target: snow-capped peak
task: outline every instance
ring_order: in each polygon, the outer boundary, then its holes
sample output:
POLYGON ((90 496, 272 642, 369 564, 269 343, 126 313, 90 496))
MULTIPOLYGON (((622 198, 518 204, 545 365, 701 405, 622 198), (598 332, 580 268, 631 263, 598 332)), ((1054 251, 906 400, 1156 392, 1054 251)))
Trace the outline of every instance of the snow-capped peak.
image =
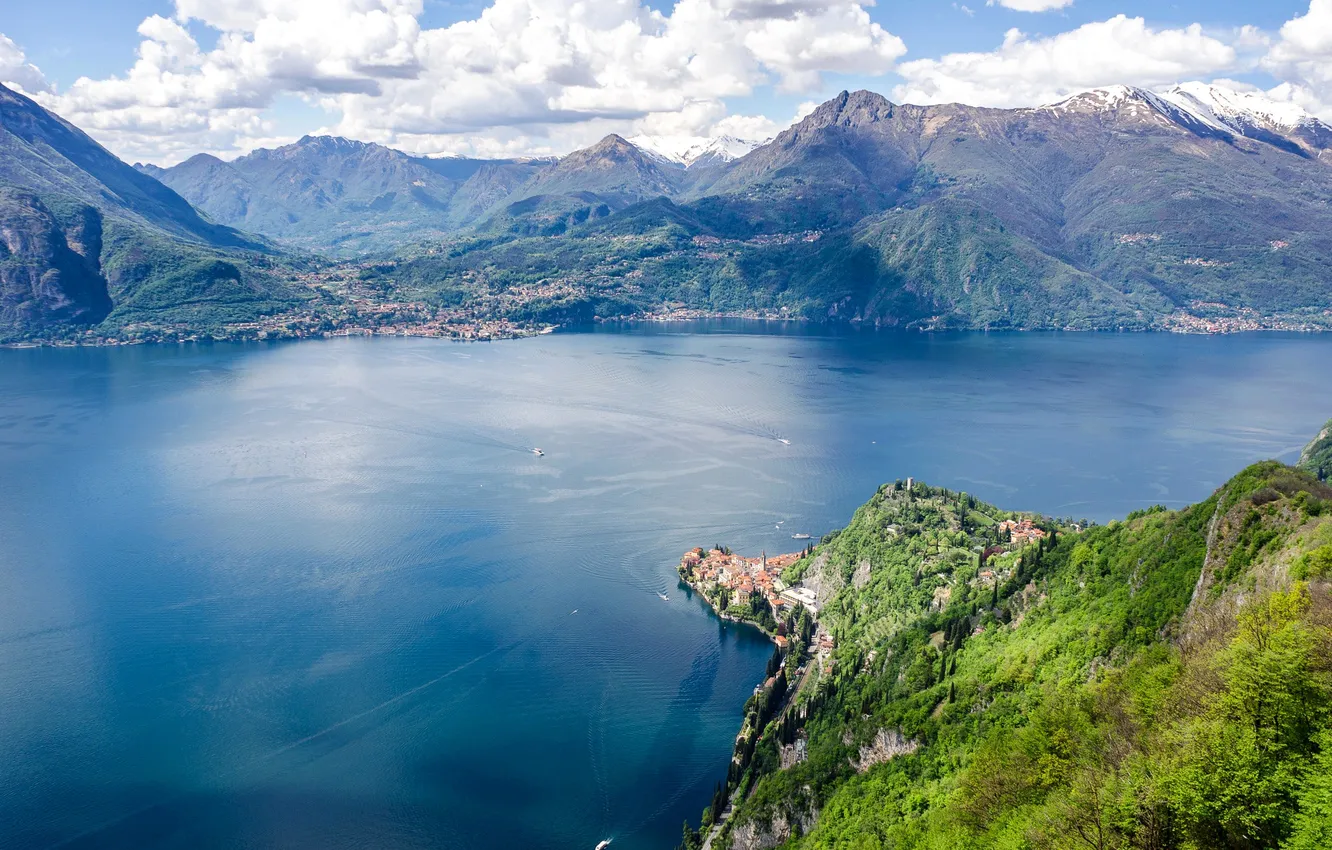
POLYGON ((1305 126, 1322 125, 1316 118, 1294 103, 1276 100, 1259 91, 1238 91, 1218 85, 1186 81, 1157 92, 1126 85, 1115 85, 1083 91, 1039 109, 1076 112, 1104 112, 1139 117, 1155 112, 1172 121, 1199 124, 1218 131, 1243 135, 1249 126, 1284 134, 1305 126))
POLYGON ((1075 93, 1057 102, 1044 105, 1038 108, 1057 111, 1106 112, 1151 105, 1153 99, 1151 93, 1141 88, 1125 85, 1111 85, 1103 87, 1089 89, 1075 93))
POLYGON ((1233 129, 1237 121, 1253 123, 1275 129, 1289 130, 1318 121, 1297 104, 1273 100, 1262 92, 1240 91, 1201 82, 1185 82, 1160 92, 1161 97, 1172 104, 1210 123, 1233 129))
POLYGON ((644 151, 667 161, 688 167, 697 163, 712 162, 728 162, 743 156, 766 142, 741 139, 727 135, 710 138, 694 136, 664 136, 636 135, 627 140, 644 151))

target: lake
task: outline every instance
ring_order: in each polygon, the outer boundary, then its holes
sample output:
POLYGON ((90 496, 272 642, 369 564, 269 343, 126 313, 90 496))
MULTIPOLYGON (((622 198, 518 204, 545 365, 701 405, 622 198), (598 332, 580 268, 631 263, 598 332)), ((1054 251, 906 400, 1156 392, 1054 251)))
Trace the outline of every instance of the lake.
POLYGON ((0 351, 0 846, 8 848, 590 848, 612 836, 615 850, 673 847, 723 776, 744 703, 771 651, 752 631, 722 624, 678 585, 674 567, 685 548, 722 543, 746 553, 794 551, 793 533, 821 534, 844 523, 880 483, 910 476, 1012 507, 1103 521, 1154 503, 1178 506, 1202 498, 1250 460, 1290 458, 1331 414, 1332 337, 831 333, 742 322, 611 328, 487 345, 404 339, 347 339, 274 345, 0 351))

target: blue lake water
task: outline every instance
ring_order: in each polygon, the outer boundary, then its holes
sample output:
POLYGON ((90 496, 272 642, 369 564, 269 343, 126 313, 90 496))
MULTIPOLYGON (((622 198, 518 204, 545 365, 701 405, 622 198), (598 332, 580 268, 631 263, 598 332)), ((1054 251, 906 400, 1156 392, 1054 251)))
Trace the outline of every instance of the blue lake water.
POLYGON ((879 483, 910 475, 1013 507, 1105 521, 1140 505, 1197 501, 1252 459, 1292 456, 1332 412, 1332 338, 1283 336, 820 334, 736 324, 623 329, 484 345, 382 338, 262 346, 0 351, 0 846, 150 848, 575 848, 614 836, 616 850, 673 847, 684 818, 696 819, 724 771, 743 702, 760 676, 770 648, 749 631, 724 627, 677 585, 673 566, 686 547, 721 542, 750 553, 794 550, 793 532, 820 534, 842 523, 879 483))

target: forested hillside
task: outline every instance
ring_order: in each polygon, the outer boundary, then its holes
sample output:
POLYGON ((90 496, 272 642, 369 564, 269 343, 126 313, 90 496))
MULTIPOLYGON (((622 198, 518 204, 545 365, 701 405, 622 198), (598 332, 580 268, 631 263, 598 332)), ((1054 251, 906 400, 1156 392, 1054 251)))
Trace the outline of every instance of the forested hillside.
POLYGON ((837 642, 828 667, 810 670, 791 705, 738 744, 728 788, 713 801, 730 800, 722 826, 708 810, 701 833, 686 828, 684 847, 771 848, 1272 848, 1299 850, 1332 847, 1332 492, 1305 471, 1266 461, 1243 471, 1205 501, 1178 512, 1152 507, 1100 528, 1046 520, 1016 545, 1002 513, 965 495, 922 485, 888 484, 786 575, 840 587, 818 617, 837 642))

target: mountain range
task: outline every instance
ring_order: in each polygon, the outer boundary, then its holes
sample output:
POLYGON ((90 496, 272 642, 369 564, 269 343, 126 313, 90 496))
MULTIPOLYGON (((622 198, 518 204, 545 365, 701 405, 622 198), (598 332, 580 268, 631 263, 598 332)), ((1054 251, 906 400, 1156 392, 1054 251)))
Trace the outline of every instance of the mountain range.
POLYGON ((1320 328, 1332 323, 1326 270, 1332 257, 1332 128, 1292 105, 1203 83, 1156 92, 1123 86, 1092 90, 1050 105, 1023 109, 897 105, 872 92, 843 92, 768 142, 611 137, 561 158, 488 160, 412 156, 383 146, 320 135, 227 161, 203 153, 169 168, 126 166, 75 128, 13 91, 0 96, 4 151, 0 213, 35 235, 22 250, 26 272, 8 271, 4 319, 10 329, 74 326, 133 315, 135 285, 154 282, 163 305, 175 286, 156 270, 181 263, 126 264, 119 235, 94 252, 82 241, 90 208, 116 233, 152 234, 151 243, 229 264, 208 286, 231 280, 232 294, 272 311, 303 297, 279 266, 374 256, 379 289, 432 303, 454 303, 540 284, 562 289, 559 299, 521 298, 521 318, 562 322, 680 308, 916 327, 1100 328, 1209 327, 1215 322, 1320 328))

